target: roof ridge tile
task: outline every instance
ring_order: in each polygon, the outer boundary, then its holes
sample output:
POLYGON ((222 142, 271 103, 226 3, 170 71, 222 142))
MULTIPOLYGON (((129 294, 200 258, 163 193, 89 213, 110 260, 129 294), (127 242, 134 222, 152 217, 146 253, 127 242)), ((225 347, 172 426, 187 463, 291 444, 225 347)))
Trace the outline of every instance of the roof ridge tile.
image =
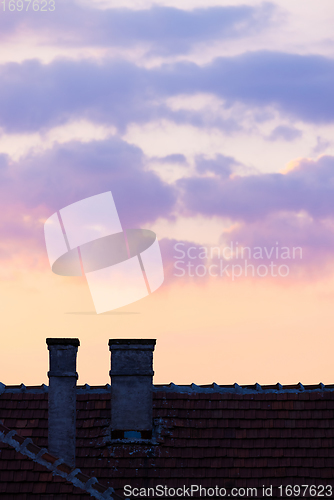
MULTIPOLYGON (((194 383, 187 385, 179 385, 172 382, 169 384, 153 384, 153 392, 167 392, 194 393, 205 392, 209 393, 218 392, 220 393, 233 392, 249 394, 258 392, 262 392, 266 393, 279 391, 280 392, 297 392, 302 391, 313 392, 318 390, 329 392, 334 391, 334 384, 329 384, 325 385, 321 383, 314 385, 304 385, 300 382, 294 385, 283 385, 279 383, 272 385, 261 385, 257 383, 250 385, 240 385, 236 383, 232 385, 220 385, 214 382, 209 385, 198 385, 194 383)), ((49 387, 43 383, 39 386, 25 386, 23 383, 19 385, 6 385, 0 382, 0 395, 5 394, 44 394, 48 393, 49 387)), ((92 394, 109 394, 111 386, 107 384, 99 386, 90 386, 86 383, 85 385, 77 386, 77 395, 92 394)))
POLYGON ((98 500, 106 500, 121 499, 121 497, 115 494, 113 488, 105 486, 99 483, 96 477, 90 477, 82 473, 80 469, 71 467, 56 457, 49 453, 47 449, 36 446, 30 438, 23 439, 15 430, 11 430, 0 421, 0 441, 12 447, 18 452, 30 458, 35 462, 43 466, 52 471, 53 475, 57 475, 62 477, 77 487, 85 491, 98 500), (94 488, 95 484, 99 488, 94 488))
MULTIPOLYGON (((111 487, 110 487, 102 494, 102 498, 105 500, 108 500, 113 493, 114 493, 114 489, 111 487)), ((95 485, 91 486, 95 489, 95 485)))

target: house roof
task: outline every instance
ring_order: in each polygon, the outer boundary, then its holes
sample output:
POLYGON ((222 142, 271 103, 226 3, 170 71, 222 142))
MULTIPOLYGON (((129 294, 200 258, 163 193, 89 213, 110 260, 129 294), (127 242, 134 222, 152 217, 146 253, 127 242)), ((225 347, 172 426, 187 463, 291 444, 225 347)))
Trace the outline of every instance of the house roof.
MULTIPOLYGON (((110 386, 77 386, 77 467, 89 477, 96 477, 105 488, 112 487, 122 496, 124 484, 134 487, 154 487, 161 484, 176 488, 196 484, 205 487, 243 488, 292 484, 334 485, 334 385, 303 386, 299 384, 292 386, 259 386, 219 386, 215 384, 208 386, 178 386, 172 384, 166 386, 155 385, 153 397, 155 430, 152 441, 110 440, 110 386)), ((3 444, 0 448, 0 491, 2 499, 28 499, 39 493, 46 499, 63 498, 88 498, 88 494, 76 488, 64 478, 53 477, 38 463, 3 444), (62 493, 63 497, 52 496, 62 493)), ((48 396, 47 387, 2 386, 0 398, 0 417, 6 427, 16 431, 23 438, 31 438, 38 447, 47 448, 47 428, 48 396)))

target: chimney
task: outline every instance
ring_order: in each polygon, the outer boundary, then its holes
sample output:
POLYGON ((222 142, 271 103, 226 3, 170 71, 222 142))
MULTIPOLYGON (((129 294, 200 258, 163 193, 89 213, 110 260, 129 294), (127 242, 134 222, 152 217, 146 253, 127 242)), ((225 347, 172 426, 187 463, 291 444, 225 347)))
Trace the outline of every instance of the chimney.
POLYGON ((109 348, 111 352, 111 368, 110 372, 111 380, 111 437, 114 439, 150 439, 152 436, 152 378, 154 373, 152 368, 153 362, 153 352, 156 341, 155 339, 109 339, 109 348))
POLYGON ((70 466, 75 466, 76 439, 76 383, 78 376, 76 369, 76 360, 78 348, 80 344, 79 339, 75 338, 47 338, 46 342, 48 346, 50 363, 48 375, 49 379, 48 410, 48 449, 50 453, 61 459, 70 466))

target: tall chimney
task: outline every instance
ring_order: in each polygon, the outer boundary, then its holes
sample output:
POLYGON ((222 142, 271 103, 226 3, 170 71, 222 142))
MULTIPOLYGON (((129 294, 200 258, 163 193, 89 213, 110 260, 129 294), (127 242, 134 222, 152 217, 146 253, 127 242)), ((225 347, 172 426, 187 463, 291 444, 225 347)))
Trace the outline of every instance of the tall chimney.
POLYGON ((46 342, 48 346, 50 363, 48 375, 49 379, 48 410, 48 448, 49 452, 59 458, 63 459, 68 465, 75 466, 76 444, 76 384, 78 377, 76 370, 76 360, 78 348, 80 344, 79 339, 75 338, 47 338, 46 342))
POLYGON ((150 439, 152 435, 152 378, 154 373, 152 368, 153 362, 153 352, 156 341, 155 339, 109 339, 109 348, 111 352, 111 368, 110 372, 111 380, 111 437, 115 439, 131 438, 150 439))

